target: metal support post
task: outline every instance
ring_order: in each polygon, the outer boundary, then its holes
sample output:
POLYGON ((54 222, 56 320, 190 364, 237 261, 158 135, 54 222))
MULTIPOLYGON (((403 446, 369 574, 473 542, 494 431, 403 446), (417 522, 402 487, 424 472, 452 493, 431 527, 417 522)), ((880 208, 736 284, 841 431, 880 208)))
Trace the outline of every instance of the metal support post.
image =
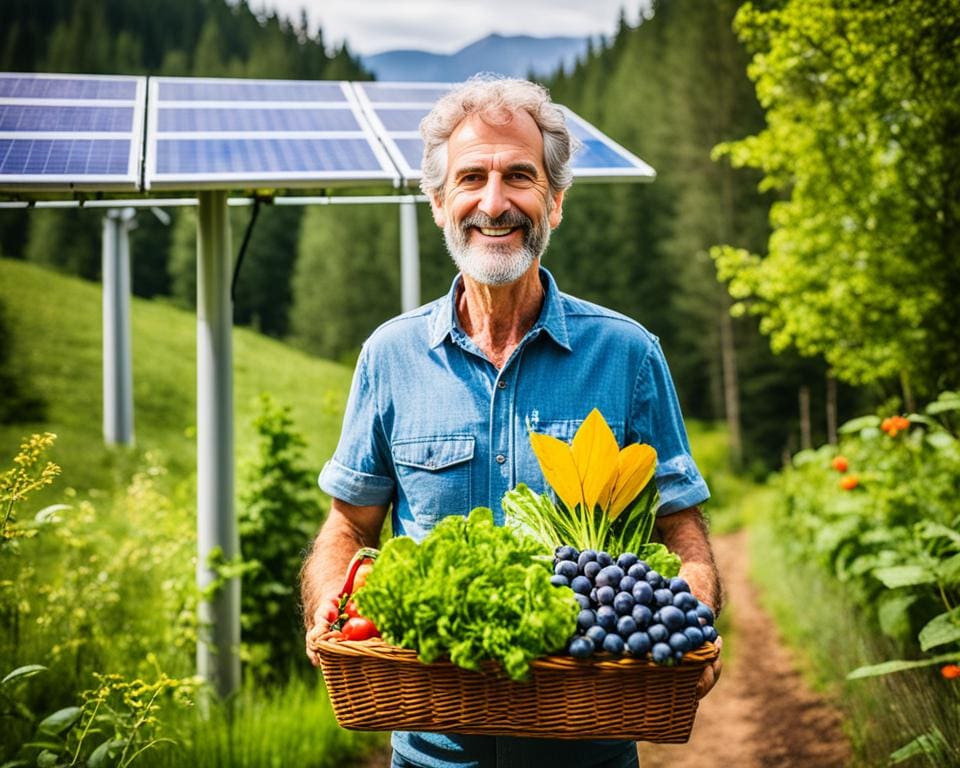
POLYGON ((416 199, 413 195, 403 199, 400 205, 401 255, 401 270, 402 310, 406 312, 416 308, 420 305, 419 244, 416 204, 416 199))
POLYGON ((109 210, 103 220, 102 241, 102 315, 103 337, 103 434, 106 445, 133 445, 134 439, 132 365, 130 317, 131 278, 130 273, 129 232, 134 225, 135 210, 131 207, 120 210, 109 210))
POLYGON ((226 192, 212 191, 200 193, 198 219, 197 300, 197 384, 198 546, 197 582, 203 596, 199 608, 200 631, 197 652, 198 674, 210 682, 222 697, 237 691, 240 684, 240 584, 237 578, 224 579, 217 574, 216 562, 232 561, 240 551, 234 508, 233 405, 232 382, 232 309, 230 295, 232 261, 226 192))

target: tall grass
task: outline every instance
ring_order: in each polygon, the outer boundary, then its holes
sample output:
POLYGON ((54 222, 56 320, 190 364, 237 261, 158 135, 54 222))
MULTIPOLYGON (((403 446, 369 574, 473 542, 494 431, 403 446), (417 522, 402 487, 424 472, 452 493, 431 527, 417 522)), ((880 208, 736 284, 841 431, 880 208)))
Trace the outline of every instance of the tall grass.
POLYGON ((170 711, 165 722, 176 734, 178 744, 164 746, 145 754, 140 764, 146 768, 285 768, 292 765, 301 768, 331 768, 335 766, 358 766, 366 754, 386 743, 387 734, 346 731, 336 725, 329 700, 322 684, 294 676, 285 686, 263 691, 246 688, 229 701, 212 704, 205 716, 195 709, 170 711))

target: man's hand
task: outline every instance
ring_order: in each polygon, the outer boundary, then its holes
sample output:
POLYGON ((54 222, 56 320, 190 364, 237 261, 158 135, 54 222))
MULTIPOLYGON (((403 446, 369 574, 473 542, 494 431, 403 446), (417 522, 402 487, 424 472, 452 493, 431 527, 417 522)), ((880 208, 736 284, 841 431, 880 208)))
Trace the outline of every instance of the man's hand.
MULTIPOLYGON (((709 666, 705 667, 698 682, 696 693, 698 699, 703 698, 715 685, 719 679, 722 668, 722 659, 719 654, 715 661, 709 666)), ((718 650, 722 652, 722 637, 718 636, 714 644, 718 650)))
POLYGON ((387 512, 387 506, 355 506, 334 498, 327 519, 317 537, 301 571, 301 588, 306 632, 305 643, 306 655, 314 666, 319 666, 319 656, 314 649, 321 636, 328 632, 332 621, 328 613, 330 607, 339 596, 350 560, 359 548, 378 546, 380 534, 387 512))

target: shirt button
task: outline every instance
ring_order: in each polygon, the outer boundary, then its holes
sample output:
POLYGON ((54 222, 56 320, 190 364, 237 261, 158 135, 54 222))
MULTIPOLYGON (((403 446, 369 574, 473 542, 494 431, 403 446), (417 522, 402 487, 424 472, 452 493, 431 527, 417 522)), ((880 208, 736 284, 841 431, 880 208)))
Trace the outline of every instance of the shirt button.
POLYGON ((498 464, 502 464, 506 461, 506 457, 502 454, 498 454, 495 459, 498 464))
POLYGON ((497 382, 497 386, 500 390, 505 389, 507 385, 505 381, 501 379, 497 382))

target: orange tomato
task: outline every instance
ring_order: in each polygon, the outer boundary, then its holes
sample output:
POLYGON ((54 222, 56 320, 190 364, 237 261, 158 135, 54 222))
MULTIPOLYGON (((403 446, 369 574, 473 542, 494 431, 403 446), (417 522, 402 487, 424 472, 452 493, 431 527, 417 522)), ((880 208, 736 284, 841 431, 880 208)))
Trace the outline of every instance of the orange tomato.
POLYGON ((838 482, 841 489, 848 491, 855 489, 859 484, 859 476, 852 474, 844 477, 838 482))
POLYGON ((838 455, 833 459, 831 463, 833 468, 837 471, 841 473, 845 473, 849 467, 849 463, 847 459, 842 455, 838 455))

